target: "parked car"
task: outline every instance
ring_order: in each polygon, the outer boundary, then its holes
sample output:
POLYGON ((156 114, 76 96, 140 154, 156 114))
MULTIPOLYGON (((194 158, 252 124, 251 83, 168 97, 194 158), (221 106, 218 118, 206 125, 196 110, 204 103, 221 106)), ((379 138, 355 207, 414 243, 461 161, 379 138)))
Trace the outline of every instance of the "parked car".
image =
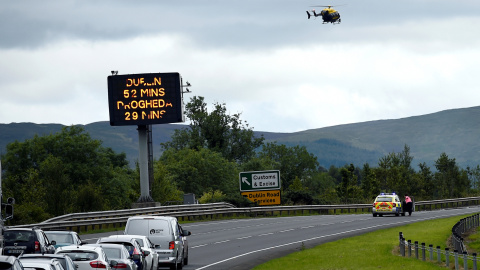
POLYGON ((59 261, 55 259, 43 260, 45 259, 34 259, 22 260, 20 257, 20 261, 21 261, 24 268, 24 270, 64 270, 64 269, 59 261))
POLYGON ((58 254, 63 254, 68 255, 77 266, 77 270, 91 270, 95 268, 101 268, 106 270, 110 270, 112 269, 104 250, 100 247, 85 245, 81 246, 69 246, 59 247, 56 252, 58 254))
POLYGON ((1 256, 0 254, 0 269, 5 270, 23 270, 23 266, 21 262, 19 261, 17 257, 13 256, 1 256))
POLYGON ((46 253, 51 254, 55 253, 55 242, 50 242, 44 232, 40 229, 35 227, 30 229, 26 228, 16 228, 8 229, 4 230, 4 246, 2 252, 3 255, 9 255, 18 256, 21 254, 42 253, 46 253))
POLYGON ((155 249, 155 246, 150 240, 147 236, 139 235, 128 235, 131 237, 135 238, 139 244, 145 257, 145 264, 144 269, 147 270, 157 270, 158 266, 158 255, 155 249))
POLYGON ((139 254, 131 256, 126 247, 122 244, 87 244, 90 246, 97 246, 102 248, 107 256, 109 262, 112 266, 113 270, 114 269, 137 270, 138 268, 136 263, 131 259, 141 256, 139 254), (112 262, 117 262, 115 263, 112 262))
POLYGON ((188 264, 188 245, 187 236, 191 235, 191 232, 182 229, 175 217, 161 216, 136 216, 134 217, 130 217, 127 221, 124 233, 130 235, 142 235, 147 236, 154 245, 159 258, 158 261, 158 267, 169 267, 173 269, 183 268, 183 266, 188 264))
POLYGON ((133 237, 126 235, 114 235, 107 237, 98 239, 96 244, 103 244, 107 243, 114 244, 121 244, 125 246, 129 252, 136 264, 137 264, 138 270, 144 270, 143 266, 145 265, 145 256, 149 255, 148 251, 143 252, 137 240, 133 237), (133 255, 141 255, 137 257, 133 255))
POLYGON ((395 193, 382 193, 377 196, 373 204, 372 209, 372 213, 373 217, 387 215, 391 214, 392 215, 398 216, 400 215, 405 216, 405 212, 402 207, 402 203, 399 198, 395 193))
POLYGON ((54 259, 58 260, 61 264, 64 270, 76 270, 76 266, 72 260, 68 255, 62 254, 23 254, 18 258, 22 261, 27 261, 31 259, 34 260, 41 260, 39 259, 48 260, 54 259))
POLYGON ((44 231, 44 232, 50 241, 54 241, 56 242, 55 247, 56 248, 64 246, 73 245, 79 245, 86 244, 86 242, 82 241, 77 233, 73 231, 44 231))

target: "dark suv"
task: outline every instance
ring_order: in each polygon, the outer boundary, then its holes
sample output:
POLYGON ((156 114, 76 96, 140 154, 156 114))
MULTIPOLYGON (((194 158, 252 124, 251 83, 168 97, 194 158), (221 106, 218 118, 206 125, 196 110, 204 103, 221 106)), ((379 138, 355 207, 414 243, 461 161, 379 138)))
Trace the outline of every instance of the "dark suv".
POLYGON ((17 229, 4 229, 4 246, 2 252, 3 255, 7 255, 18 256, 21 254, 44 253, 48 253, 51 254, 55 253, 54 242, 50 243, 50 242, 45 234, 42 230, 38 228, 24 229, 19 228, 17 229))

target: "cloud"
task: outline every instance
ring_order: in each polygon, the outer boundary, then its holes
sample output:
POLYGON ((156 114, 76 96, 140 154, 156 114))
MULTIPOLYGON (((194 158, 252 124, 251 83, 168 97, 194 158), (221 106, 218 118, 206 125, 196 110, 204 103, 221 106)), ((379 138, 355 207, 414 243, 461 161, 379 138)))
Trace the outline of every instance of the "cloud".
POLYGON ((165 72, 178 72, 192 84, 192 94, 186 95, 186 103, 192 95, 204 96, 208 104, 225 103, 230 113, 239 113, 255 130, 289 132, 355 122, 406 117, 454 108, 476 106, 479 95, 476 90, 480 39, 475 33, 480 19, 478 15, 479 5, 471 1, 460 1, 454 5, 462 12, 452 12, 452 3, 429 1, 380 2, 368 0, 361 4, 349 1, 341 7, 342 25, 323 25, 320 20, 307 20, 305 11, 312 2, 299 3, 290 1, 194 1, 174 2, 144 1, 135 4, 127 1, 103 1, 99 3, 69 0, 58 3, 49 0, 40 6, 37 1, 9 2, 0 13, 0 23, 11 23, 17 27, 2 27, 0 45, 0 118, 4 122, 23 122, 81 124, 108 120, 107 77, 113 69, 122 74, 165 72))

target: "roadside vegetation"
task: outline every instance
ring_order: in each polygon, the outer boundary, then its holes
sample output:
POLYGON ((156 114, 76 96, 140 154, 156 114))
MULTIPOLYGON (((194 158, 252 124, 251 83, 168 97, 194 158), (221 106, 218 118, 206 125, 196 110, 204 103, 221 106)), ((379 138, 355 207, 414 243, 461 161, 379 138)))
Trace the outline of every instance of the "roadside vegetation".
MULTIPOLYGON (((229 115, 225 104, 215 103, 210 110, 202 97, 193 97, 185 108, 185 113, 190 122, 188 127, 175 131, 169 142, 162 144, 162 154, 159 159, 154 161, 154 180, 151 188, 153 200, 161 203, 183 201, 183 194, 194 193, 200 203, 227 202, 243 207, 256 205, 240 195, 238 173, 248 171, 279 170, 281 175, 282 201, 283 205, 371 203, 380 192, 396 192, 401 196, 408 193, 418 201, 474 196, 480 193, 480 166, 460 168, 454 159, 443 153, 434 162, 434 168, 428 167, 425 163, 413 165, 409 146, 405 145, 401 152, 393 152, 379 158, 378 164, 346 164, 342 167, 333 166, 326 168, 319 166, 316 156, 308 152, 305 146, 288 146, 274 142, 266 143, 264 137, 255 137, 253 130, 241 117, 241 113, 229 115)), ((122 209, 129 208, 140 196, 139 171, 128 164, 125 153, 115 153, 112 149, 103 146, 101 141, 92 139, 82 126, 66 126, 59 132, 44 136, 35 136, 22 142, 16 141, 7 145, 5 153, 0 156, 2 163, 2 188, 4 197, 14 197, 16 202, 14 219, 8 221, 7 225, 38 223, 52 217, 70 213, 122 209)))
MULTIPOLYGON (((396 270, 401 269, 446 269, 444 261, 440 266, 436 260, 436 256, 434 256, 434 261, 428 261, 429 255, 425 262, 414 257, 402 257, 399 253, 399 232, 403 232, 404 236, 413 241, 424 242, 428 245, 431 244, 435 247, 440 246, 443 250, 449 246, 449 239, 452 227, 461 219, 469 215, 419 222, 394 228, 384 229, 354 237, 347 238, 340 240, 323 244, 310 249, 304 249, 299 245, 299 251, 281 258, 275 259, 254 268, 254 270, 273 269, 279 270, 286 269, 388 269, 396 270)), ((450 266, 453 266, 451 259, 450 266)))

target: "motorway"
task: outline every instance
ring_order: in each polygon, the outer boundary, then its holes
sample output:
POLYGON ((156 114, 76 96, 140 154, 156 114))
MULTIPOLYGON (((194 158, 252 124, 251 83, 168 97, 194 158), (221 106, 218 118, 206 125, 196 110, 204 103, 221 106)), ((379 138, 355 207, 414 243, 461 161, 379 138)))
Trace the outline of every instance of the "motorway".
MULTIPOLYGON (((370 214, 324 215, 271 218, 239 219, 182 224, 183 228, 192 232, 192 236, 188 237, 189 245, 189 263, 183 269, 206 269, 210 270, 227 269, 233 270, 250 269, 257 265, 278 257, 300 250, 303 246, 307 248, 316 246, 324 243, 373 231, 384 228, 393 227, 421 221, 462 215, 480 213, 480 206, 431 211, 423 211, 415 212, 410 216, 394 216, 374 217, 370 214)), ((99 237, 124 232, 120 231, 101 234, 82 235, 82 239, 94 244, 99 237)))

